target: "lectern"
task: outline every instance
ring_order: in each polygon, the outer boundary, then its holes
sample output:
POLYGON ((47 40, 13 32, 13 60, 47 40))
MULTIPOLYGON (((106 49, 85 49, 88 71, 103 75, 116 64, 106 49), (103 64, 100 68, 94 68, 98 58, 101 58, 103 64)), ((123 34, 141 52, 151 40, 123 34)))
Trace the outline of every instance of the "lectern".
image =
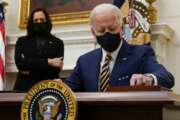
MULTIPOLYGON (((133 91, 129 90, 131 91, 112 92, 100 93, 99 92, 93 93, 84 93, 86 92, 79 93, 75 93, 77 101, 78 101, 78 116, 77 120, 162 120, 162 108, 168 105, 172 105, 174 101, 170 98, 172 93, 171 91, 133 91)), ((0 119, 5 120, 20 120, 20 114, 21 104, 26 93, 1 92, 3 93, 0 93, 0 119)))

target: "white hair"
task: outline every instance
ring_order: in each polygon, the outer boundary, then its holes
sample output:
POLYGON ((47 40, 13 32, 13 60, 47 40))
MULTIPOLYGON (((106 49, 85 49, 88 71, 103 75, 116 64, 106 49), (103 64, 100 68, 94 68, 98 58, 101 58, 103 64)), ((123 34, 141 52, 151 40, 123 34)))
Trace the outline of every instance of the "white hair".
POLYGON ((104 4, 100 4, 93 8, 93 10, 91 11, 89 19, 90 21, 89 20, 91 27, 93 23, 93 21, 95 16, 111 12, 114 12, 117 16, 117 17, 122 25, 123 16, 120 9, 114 5, 106 3, 102 3, 104 4))

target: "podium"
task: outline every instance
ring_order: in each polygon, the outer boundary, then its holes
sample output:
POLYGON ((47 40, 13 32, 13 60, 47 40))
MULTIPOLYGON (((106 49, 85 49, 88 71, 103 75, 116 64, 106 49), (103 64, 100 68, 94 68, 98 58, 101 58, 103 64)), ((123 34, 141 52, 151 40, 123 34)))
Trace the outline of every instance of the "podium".
POLYGON ((125 92, 121 93, 77 93, 79 106, 79 119, 82 120, 162 120, 162 109, 167 105, 172 105, 173 103, 174 102, 169 99, 167 92, 125 92))
MULTIPOLYGON (((165 107, 169 105, 173 105, 174 101, 171 98, 171 91, 124 91, 120 92, 108 92, 104 93, 94 92, 88 93, 84 92, 80 93, 75 93, 77 101, 78 101, 78 116, 77 120, 162 120, 163 107, 165 107)), ((25 94, 26 93, 1 92, 3 93, 0 93, 0 119, 5 120, 20 120, 20 116, 21 104, 24 98, 25 94)))

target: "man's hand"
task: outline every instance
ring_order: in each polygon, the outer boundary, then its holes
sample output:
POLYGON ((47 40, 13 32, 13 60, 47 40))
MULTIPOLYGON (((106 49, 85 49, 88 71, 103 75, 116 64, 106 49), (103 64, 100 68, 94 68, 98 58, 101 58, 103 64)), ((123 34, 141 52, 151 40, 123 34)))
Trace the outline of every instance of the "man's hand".
POLYGON ((142 74, 133 74, 130 80, 130 86, 138 86, 142 85, 147 86, 153 86, 154 85, 154 81, 153 77, 142 74))

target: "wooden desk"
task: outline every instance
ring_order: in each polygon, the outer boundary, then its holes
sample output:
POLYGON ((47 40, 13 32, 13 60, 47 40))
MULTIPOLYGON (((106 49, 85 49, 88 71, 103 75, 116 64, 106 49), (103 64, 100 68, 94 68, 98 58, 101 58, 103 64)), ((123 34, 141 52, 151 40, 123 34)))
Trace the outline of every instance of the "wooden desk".
MULTIPOLYGON (((78 103, 78 119, 76 120, 162 120, 162 108, 167 105, 172 105, 174 101, 170 98, 170 96, 171 92, 165 91, 146 91, 142 92, 118 92, 96 93, 75 93, 78 103)), ((0 93, 0 119, 3 120, 20 120, 20 114, 21 104, 25 95, 25 93, 14 93, 10 92, 12 93, 0 93)))

